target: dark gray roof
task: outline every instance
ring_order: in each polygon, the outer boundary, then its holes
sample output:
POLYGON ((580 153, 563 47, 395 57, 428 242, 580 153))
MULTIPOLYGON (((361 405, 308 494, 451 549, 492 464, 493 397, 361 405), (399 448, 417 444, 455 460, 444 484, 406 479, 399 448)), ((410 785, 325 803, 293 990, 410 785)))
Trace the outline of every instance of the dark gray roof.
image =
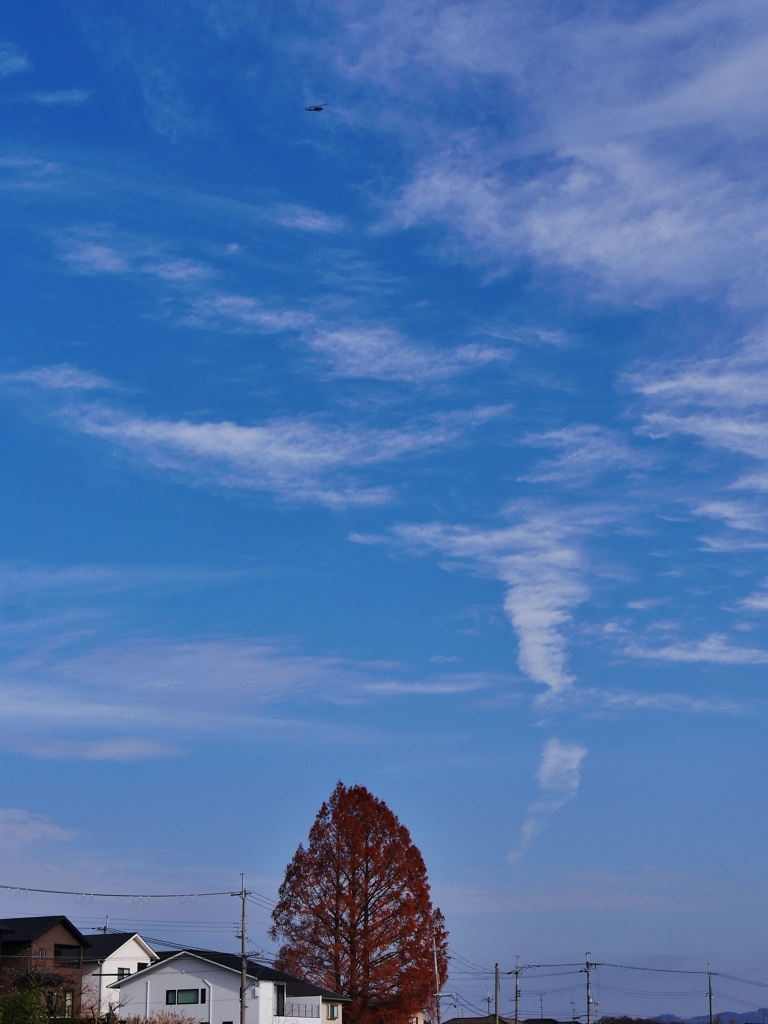
POLYGON ((116 951, 137 933, 130 933, 117 933, 97 934, 89 936, 90 949, 83 956, 85 963, 104 959, 116 951))
POLYGON ((57 925, 63 924, 84 947, 90 948, 91 942, 64 916, 45 916, 41 917, 30 917, 7 919, 0 919, 0 927, 3 931, 0 941, 10 943, 31 943, 43 936, 57 925))
MULTIPOLYGON (((249 959, 247 971, 248 977, 254 980, 276 981, 286 983, 286 995, 297 997, 315 995, 320 995, 323 999, 344 1002, 349 1001, 349 998, 292 976, 276 969, 249 959)), ((241 969, 240 955, 197 949, 181 950, 159 953, 159 959, 143 970, 143 974, 177 957, 185 955, 208 961, 237 972, 241 969)), ((117 987, 137 976, 116 981, 111 987, 117 987)))
MULTIPOLYGON (((443 1024, 470 1024, 495 1024, 495 1015, 491 1014, 486 1016, 476 1017, 458 1017, 452 1018, 447 1021, 443 1021, 443 1024)), ((499 1014, 499 1021, 503 1024, 514 1024, 514 1018, 505 1017, 499 1014)))
MULTIPOLYGON (((539 1017, 537 1018, 527 1018, 522 1021, 521 1024, 562 1024, 556 1018, 545 1018, 539 1017)), ((578 1024, 578 1021, 574 1022, 570 1024, 578 1024)))

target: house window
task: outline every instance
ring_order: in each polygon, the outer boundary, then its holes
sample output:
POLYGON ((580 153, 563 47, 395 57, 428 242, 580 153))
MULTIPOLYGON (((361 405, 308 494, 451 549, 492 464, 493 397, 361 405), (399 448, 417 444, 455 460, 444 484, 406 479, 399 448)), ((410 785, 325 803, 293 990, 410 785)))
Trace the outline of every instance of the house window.
POLYGON ((47 953, 45 948, 38 948, 37 953, 37 958, 39 963, 46 963, 46 957, 47 953))
POLYGON ((65 991, 64 996, 64 1016, 70 1018, 72 1017, 73 1013, 74 993, 71 991, 65 991))
POLYGON ((56 944, 54 947, 54 958, 65 961, 75 962, 79 962, 80 954, 80 947, 76 945, 70 945, 56 944))
POLYGON ((200 1003, 205 1004, 206 1000, 206 990, 190 989, 183 989, 181 990, 166 990, 166 1005, 188 1005, 200 1003))
POLYGON ((327 1004, 327 1013, 326 1015, 328 1020, 338 1020, 339 1014, 338 1012, 339 1008, 338 1004, 327 1004))
POLYGON ((176 997, 177 1004, 182 1005, 196 1004, 200 1001, 199 996, 200 994, 198 989, 184 989, 182 990, 177 990, 176 997))
POLYGON ((149 962, 140 962, 138 963, 137 964, 137 971, 143 970, 144 969, 149 966, 149 962))
POLYGON ((122 967, 117 967, 117 975, 118 981, 126 977, 130 976, 131 973, 130 968, 122 967))
POLYGON ((275 983, 273 993, 273 1015, 281 1017, 285 1016, 285 1002, 286 986, 283 984, 275 983))

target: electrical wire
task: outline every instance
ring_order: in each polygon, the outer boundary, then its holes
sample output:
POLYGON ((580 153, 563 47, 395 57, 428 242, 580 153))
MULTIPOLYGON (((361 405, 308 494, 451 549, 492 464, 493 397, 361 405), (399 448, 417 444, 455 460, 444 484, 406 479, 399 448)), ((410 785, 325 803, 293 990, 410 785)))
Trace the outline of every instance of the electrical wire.
POLYGON ((218 896, 241 896, 240 891, 223 891, 196 893, 189 891, 181 893, 144 894, 135 892, 131 893, 112 893, 54 890, 39 888, 6 885, 0 884, 0 889, 10 892, 12 898, 19 897, 23 899, 29 893, 68 895, 89 903, 93 898, 124 898, 140 902, 147 902, 151 899, 175 899, 194 902, 198 898, 218 896))
POLYGON ((768 984, 760 982, 729 975, 721 972, 713 972, 713 976, 717 976, 725 979, 764 988, 768 988, 768 984))
POLYGON ((666 969, 604 963, 593 964, 593 967, 606 967, 624 970, 630 970, 646 972, 697 975, 706 975, 710 973, 714 976, 717 972, 711 972, 696 970, 666 969))

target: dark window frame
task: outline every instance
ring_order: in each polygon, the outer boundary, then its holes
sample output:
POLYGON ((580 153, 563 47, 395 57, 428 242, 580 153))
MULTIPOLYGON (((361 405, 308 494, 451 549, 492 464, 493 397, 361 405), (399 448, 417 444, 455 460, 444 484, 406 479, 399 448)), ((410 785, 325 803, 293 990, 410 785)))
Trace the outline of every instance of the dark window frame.
POLYGON ((285 1017, 286 986, 284 983, 275 982, 273 985, 273 1016, 278 1017, 285 1017))
POLYGON ((196 988, 191 988, 187 989, 176 990, 176 1005, 196 1005, 200 1003, 200 990, 196 988))
POLYGON ((54 959, 59 961, 79 963, 81 952, 81 947, 73 944, 55 943, 54 948, 54 959))

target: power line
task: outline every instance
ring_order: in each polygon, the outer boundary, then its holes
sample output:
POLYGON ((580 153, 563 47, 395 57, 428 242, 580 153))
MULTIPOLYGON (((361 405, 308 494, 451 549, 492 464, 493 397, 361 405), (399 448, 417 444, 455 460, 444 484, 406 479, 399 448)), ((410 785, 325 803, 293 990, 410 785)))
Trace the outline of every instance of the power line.
POLYGON ((81 901, 89 902, 94 898, 121 898, 130 899, 136 902, 147 902, 152 899, 175 899, 193 902, 199 898, 218 896, 240 896, 240 892, 222 891, 197 893, 189 891, 182 893, 143 894, 135 892, 131 893, 113 893, 55 890, 39 888, 5 885, 0 884, 0 890, 10 891, 12 898, 18 897, 24 899, 28 893, 66 895, 80 897, 81 901))
MULTIPOLYGON (((709 993, 709 984, 717 979, 727 988, 737 989, 739 984, 750 985, 768 991, 768 983, 715 971, 707 964, 707 970, 695 969, 647 967, 637 965, 595 962, 588 957, 588 966, 592 974, 591 1011, 588 1016, 594 1021, 597 1007, 604 1016, 609 1007, 601 1005, 601 994, 604 990, 608 999, 619 997, 640 1000, 692 1000, 703 1003, 701 1008, 705 1009, 709 993), (600 976, 614 969, 618 971, 632 971, 647 975, 669 975, 668 981, 656 977, 656 985, 648 977, 649 987, 636 988, 630 983, 623 986, 618 976, 614 985, 603 983, 600 976), (690 989, 678 987, 685 977, 701 988, 690 989), (707 984, 702 982, 707 975, 707 984)), ((559 1003, 582 986, 567 983, 567 976, 585 972, 587 965, 564 963, 521 964, 518 957, 515 970, 504 972, 515 984, 515 1001, 518 1006, 521 995, 527 1004, 535 997, 532 992, 520 993, 519 984, 524 972, 536 993, 559 1003), (562 983, 551 986, 549 982, 562 979, 562 983)), ((489 983, 494 973, 492 968, 476 963, 450 947, 450 977, 467 989, 477 989, 489 983)), ((719 988, 711 994, 721 1007, 730 1000, 746 1009, 762 1009, 757 1004, 741 996, 727 995, 719 988)), ((469 1006, 454 992, 455 1006, 469 1006)), ((564 1015, 559 1009, 549 1014, 557 1019, 564 1015)), ((467 991, 471 999, 477 999, 480 993, 467 991)), ((711 1007, 713 1024, 716 1007, 711 1007)), ((706 1021, 706 1010, 701 1019, 706 1021)))
POLYGON ((768 988, 768 984, 760 982, 729 975, 721 972, 713 972, 713 975, 733 981, 760 987, 764 988, 768 988))
MULTIPOLYGON (((696 970, 666 969, 634 966, 628 965, 620 965, 608 963, 603 963, 602 966, 625 970, 630 970, 648 972, 677 974, 700 975, 707 975, 709 972, 705 970, 696 970)), ((714 975, 718 972, 710 972, 714 975)))

